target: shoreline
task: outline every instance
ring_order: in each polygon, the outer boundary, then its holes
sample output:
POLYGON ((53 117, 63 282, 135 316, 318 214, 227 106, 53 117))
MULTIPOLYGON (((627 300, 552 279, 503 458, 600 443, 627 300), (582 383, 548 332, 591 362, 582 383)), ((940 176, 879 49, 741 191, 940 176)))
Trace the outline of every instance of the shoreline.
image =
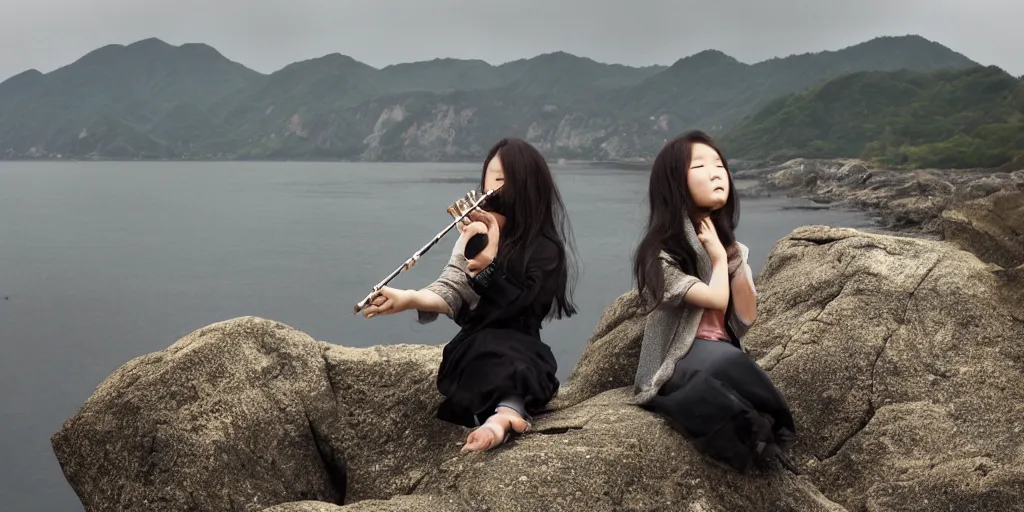
POLYGON ((781 164, 764 166, 734 172, 734 180, 753 184, 743 188, 750 197, 772 197, 776 195, 805 199, 823 208, 852 210, 870 215, 880 232, 909 237, 952 242, 989 263, 1005 268, 1024 266, 1024 170, 978 169, 928 169, 912 170, 877 167, 857 159, 794 159, 781 164))

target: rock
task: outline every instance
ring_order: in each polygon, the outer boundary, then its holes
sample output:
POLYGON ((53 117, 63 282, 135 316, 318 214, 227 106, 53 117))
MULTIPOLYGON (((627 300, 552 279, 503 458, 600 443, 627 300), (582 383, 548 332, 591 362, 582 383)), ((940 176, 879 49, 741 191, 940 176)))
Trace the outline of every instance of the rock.
POLYGON ((468 431, 433 419, 440 398, 433 386, 441 348, 405 345, 354 349, 314 341, 301 332, 272 321, 248 317, 215 324, 188 335, 164 351, 130 361, 112 375, 52 439, 68 481, 81 497, 85 510, 275 510, 279 512, 354 510, 665 510, 842 511, 805 480, 781 469, 765 474, 741 475, 707 461, 660 418, 626 402, 631 393, 620 387, 624 380, 590 374, 608 369, 631 380, 636 361, 629 348, 620 351, 612 342, 636 335, 635 315, 626 297, 598 327, 587 363, 576 370, 570 404, 536 419, 531 432, 488 454, 462 454, 459 450, 468 431))
POLYGON ((535 422, 535 433, 517 439, 514 447, 504 447, 487 454, 451 455, 440 462, 440 467, 421 482, 416 494, 385 500, 368 500, 341 507, 328 504, 304 503, 279 505, 264 510, 276 512, 371 510, 401 511, 450 510, 454 511, 613 510, 826 510, 839 512, 844 509, 822 497, 806 480, 783 472, 748 477, 709 463, 695 453, 686 440, 668 428, 660 419, 624 402, 629 393, 614 389, 574 407, 553 413, 535 422))
POLYGON ((324 347, 304 334, 277 323, 251 318, 242 318, 201 328, 159 352, 130 360, 104 380, 76 414, 52 436, 52 446, 66 478, 81 499, 85 510, 207 510, 254 509, 258 505, 298 499, 340 500, 344 488, 343 453, 332 450, 327 427, 339 420, 323 357, 324 347))
POLYGON ((463 510, 451 500, 447 500, 427 495, 418 494, 416 495, 400 495, 387 500, 375 499, 370 499, 343 506, 324 502, 310 501, 289 502, 262 509, 262 512, 421 512, 425 511, 436 512, 459 512, 463 510))
POLYGON ((996 193, 1006 189, 1009 180, 1000 178, 995 176, 988 176, 967 184, 963 193, 963 197, 968 200, 982 198, 996 193))
POLYGON ((448 457, 421 485, 421 491, 451 498, 463 504, 460 510, 497 510, 520 511, 549 510, 794 510, 841 510, 801 479, 781 470, 767 475, 745 476, 707 462, 684 438, 670 429, 663 420, 637 407, 625 403, 631 395, 627 390, 618 389, 606 392, 572 407, 555 412, 535 422, 536 434, 521 437, 514 447, 487 454, 448 457))
POLYGON ((973 200, 943 212, 934 227, 944 238, 970 251, 983 260, 1005 267, 1013 267, 1024 263, 1024 191, 1001 191, 982 198, 973 200))
POLYGON ((852 179, 860 180, 864 178, 870 171, 864 163, 857 161, 853 161, 845 164, 837 171, 833 179, 837 181, 846 181, 852 179))
POLYGON ((640 309, 639 295, 633 290, 621 296, 606 308, 577 365, 551 404, 552 408, 562 408, 576 404, 609 390, 632 386, 640 352, 640 343, 646 323, 646 317, 640 309))
POLYGON ((777 170, 767 176, 767 182, 774 187, 784 189, 805 189, 812 188, 818 183, 819 175, 823 174, 823 170, 822 161, 806 159, 793 159, 779 166, 777 170))
POLYGON ((627 403, 645 322, 634 291, 623 295, 606 310, 580 361, 549 411, 535 419, 532 431, 489 453, 460 454, 467 430, 434 420, 439 346, 403 345, 353 349, 321 342, 280 323, 248 316, 212 325, 188 335, 161 352, 135 359, 115 371, 51 439, 59 462, 86 509, 333 511, 594 510, 786 511, 845 510, 1024 510, 1024 349, 1024 265, 1006 268, 982 262, 950 243, 862 233, 854 230, 807 226, 778 241, 759 279, 759 316, 745 343, 790 401, 799 427, 792 457, 808 475, 799 477, 781 469, 764 474, 741 475, 708 461, 659 417, 627 403))
POLYGON ((977 255, 984 261, 1006 266, 1015 266, 1024 260, 1024 215, 1019 197, 1024 193, 1024 170, 999 169, 995 170, 915 170, 875 169, 861 161, 845 159, 826 160, 794 159, 772 168, 742 171, 743 179, 758 179, 764 192, 779 191, 812 199, 818 202, 864 210, 877 214, 886 228, 922 235, 935 235, 958 244, 977 255))
POLYGON ((105 380, 80 410, 52 438, 53 447, 67 479, 89 511, 140 507, 149 510, 253 510, 288 501, 311 500, 339 503, 344 499, 385 498, 408 491, 464 435, 451 429, 440 429, 429 419, 440 398, 433 389, 440 347, 397 345, 355 349, 318 342, 287 325, 248 316, 208 326, 185 337, 163 351, 129 361, 105 380))
POLYGON ((990 266, 949 243, 861 233, 854 230, 805 226, 777 243, 759 277, 759 315, 745 343, 789 400, 796 419, 799 437, 793 456, 827 497, 853 510, 932 510, 938 506, 951 510, 1024 510, 1024 356, 1024 306, 1019 285, 994 274, 990 266))

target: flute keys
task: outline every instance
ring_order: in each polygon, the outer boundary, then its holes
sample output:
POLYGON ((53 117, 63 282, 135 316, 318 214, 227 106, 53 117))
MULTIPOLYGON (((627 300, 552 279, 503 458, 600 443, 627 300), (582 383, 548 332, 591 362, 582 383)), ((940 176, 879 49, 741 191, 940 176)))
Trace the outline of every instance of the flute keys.
MULTIPOLYGON (((459 199, 452 205, 447 208, 447 212, 454 220, 464 215, 473 208, 474 203, 478 201, 479 194, 476 190, 472 190, 459 199)), ((467 225, 472 222, 466 217, 463 217, 461 221, 462 224, 467 225)))

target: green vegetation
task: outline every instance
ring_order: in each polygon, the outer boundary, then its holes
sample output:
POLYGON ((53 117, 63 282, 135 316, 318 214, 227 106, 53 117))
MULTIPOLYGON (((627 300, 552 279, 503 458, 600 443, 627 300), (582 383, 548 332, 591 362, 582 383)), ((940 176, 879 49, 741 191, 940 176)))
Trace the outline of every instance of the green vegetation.
POLYGON ((945 70, 928 73, 904 71, 890 72, 860 72, 833 79, 806 91, 778 99, 742 123, 722 138, 722 144, 736 157, 765 159, 858 157, 889 165, 898 165, 913 168, 942 168, 997 167, 1024 156, 1024 82, 995 67, 979 67, 962 70, 945 70))
POLYGON ((549 158, 616 160, 652 158, 668 138, 695 127, 726 138, 731 156, 866 156, 914 165, 942 162, 1001 164, 1019 148, 1020 94, 1002 101, 1014 79, 980 67, 962 55, 918 36, 881 37, 845 49, 778 58, 750 65, 715 50, 700 51, 669 66, 635 67, 605 64, 559 51, 495 66, 479 60, 440 59, 375 68, 338 53, 298 62, 266 75, 250 70, 203 44, 172 46, 156 39, 103 47, 62 68, 46 74, 31 70, 0 83, 0 158, 149 159, 313 159, 447 161, 478 160, 493 142, 503 136, 525 137, 549 158))

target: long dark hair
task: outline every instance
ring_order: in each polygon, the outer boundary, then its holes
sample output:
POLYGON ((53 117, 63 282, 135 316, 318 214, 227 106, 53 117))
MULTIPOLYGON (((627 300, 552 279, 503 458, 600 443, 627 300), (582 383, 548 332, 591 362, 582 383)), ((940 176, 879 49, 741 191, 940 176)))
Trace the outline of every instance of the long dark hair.
MULTIPOLYGON (((655 159, 651 170, 649 186, 649 215, 644 235, 636 249, 633 260, 633 271, 638 290, 642 298, 652 301, 651 310, 660 303, 665 290, 665 279, 659 259, 659 254, 663 249, 685 273, 696 276, 697 252, 704 247, 693 247, 688 243, 685 233, 685 223, 690 222, 696 231, 699 227, 692 219, 703 214, 694 202, 687 184, 693 144, 701 143, 710 147, 718 153, 726 170, 729 169, 727 161, 710 137, 702 131, 689 131, 666 143, 655 159)), ((732 180, 731 172, 727 172, 729 187, 728 199, 723 207, 709 214, 723 247, 729 247, 735 240, 734 231, 739 221, 739 206, 732 180)))
POLYGON ((512 265, 505 269, 519 275, 524 275, 529 252, 538 236, 545 236, 557 245, 559 252, 559 261, 555 271, 557 290, 548 318, 570 317, 578 312, 571 298, 575 289, 577 275, 574 238, 566 211, 548 164, 538 150, 524 140, 513 138, 506 138, 497 142, 489 151, 483 165, 480 185, 482 189, 486 176, 487 166, 495 156, 499 156, 504 170, 504 181, 497 195, 500 202, 499 212, 507 218, 499 241, 499 265, 512 265))

